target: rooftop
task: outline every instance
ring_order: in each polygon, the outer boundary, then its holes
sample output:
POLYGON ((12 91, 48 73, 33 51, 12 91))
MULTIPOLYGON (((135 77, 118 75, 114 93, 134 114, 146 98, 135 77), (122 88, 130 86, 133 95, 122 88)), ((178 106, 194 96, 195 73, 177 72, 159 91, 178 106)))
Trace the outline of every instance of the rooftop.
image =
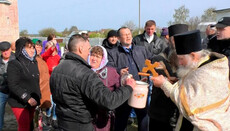
POLYGON ((7 0, 0 0, 0 4, 3 3, 1 4, 6 4, 10 5, 12 3, 7 0))

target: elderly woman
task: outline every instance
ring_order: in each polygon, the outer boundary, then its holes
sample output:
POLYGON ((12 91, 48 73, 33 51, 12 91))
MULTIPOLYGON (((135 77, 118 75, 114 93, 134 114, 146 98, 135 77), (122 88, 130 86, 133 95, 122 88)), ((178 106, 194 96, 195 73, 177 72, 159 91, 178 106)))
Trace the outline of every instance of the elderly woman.
MULTIPOLYGON (((88 62, 91 66, 93 71, 94 70, 96 72, 103 82, 105 86, 109 88, 111 90, 113 90, 119 87, 120 85, 120 77, 115 68, 111 67, 107 67, 106 65, 108 61, 107 56, 107 52, 105 48, 101 46, 96 46, 91 49, 90 54, 88 58, 88 62)), ((99 107, 97 111, 97 113, 96 117, 94 121, 95 130, 98 131, 110 131, 114 123, 114 119, 113 112, 105 109, 101 107, 99 107)))
POLYGON ((31 126, 33 122, 33 117, 36 105, 40 105, 40 100, 41 94, 40 96, 39 79, 39 73, 36 58, 35 60, 36 54, 36 52, 34 46, 32 42, 29 38, 21 37, 23 38, 19 38, 16 42, 16 54, 15 52, 16 59, 12 61, 10 61, 8 67, 7 71, 8 77, 9 96, 8 102, 16 118, 18 125, 18 131, 28 131, 32 130, 33 126, 31 126))

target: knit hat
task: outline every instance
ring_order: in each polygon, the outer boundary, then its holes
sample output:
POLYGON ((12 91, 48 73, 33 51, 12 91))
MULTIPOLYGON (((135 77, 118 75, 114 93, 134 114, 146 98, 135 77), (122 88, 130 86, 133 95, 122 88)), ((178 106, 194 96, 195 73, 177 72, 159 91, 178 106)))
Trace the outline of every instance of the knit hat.
POLYGON ((165 27, 163 28, 162 29, 161 36, 165 36, 168 35, 168 29, 169 28, 165 27))
POLYGON ((190 54, 192 52, 196 52, 202 50, 201 41, 200 31, 198 30, 195 30, 191 31, 175 35, 174 37, 176 50, 177 54, 180 55, 190 54))
POLYGON ((32 39, 33 44, 35 45, 39 44, 38 45, 42 46, 42 44, 41 40, 37 39, 32 39))
POLYGON ((114 30, 112 30, 108 32, 107 38, 115 36, 117 37, 118 35, 116 31, 114 30))

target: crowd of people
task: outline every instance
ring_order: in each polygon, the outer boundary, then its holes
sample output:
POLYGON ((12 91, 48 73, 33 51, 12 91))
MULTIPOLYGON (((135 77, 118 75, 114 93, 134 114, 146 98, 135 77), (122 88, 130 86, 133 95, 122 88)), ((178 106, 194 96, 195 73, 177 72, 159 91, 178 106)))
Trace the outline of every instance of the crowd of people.
POLYGON ((0 131, 3 129, 4 121, 5 106, 7 102, 10 106, 17 121, 18 131, 42 130, 46 126, 58 131, 126 131, 130 119, 134 115, 137 121, 138 131, 188 131, 192 130, 213 131, 230 131, 230 126, 228 119, 230 116, 230 88, 229 84, 230 36, 230 17, 223 17, 214 25, 208 25, 206 31, 207 37, 202 41, 199 30, 188 31, 188 25, 184 24, 176 24, 162 28, 161 36, 159 38, 156 33, 156 22, 153 20, 149 20, 145 23, 144 32, 141 34, 133 37, 131 30, 127 27, 122 27, 117 30, 110 30, 101 45, 91 47, 88 34, 76 34, 71 36, 66 47, 67 51, 61 57, 60 46, 55 35, 51 34, 47 37, 47 41, 42 41, 38 39, 30 39, 26 37, 20 37, 15 43, 15 49, 9 42, 1 40, 0 45, 1 56, 0 59, 0 131), (143 81, 149 84, 148 90, 148 97, 145 108, 138 108, 132 107, 128 104, 128 100, 136 86, 136 81, 143 81), (155 69, 159 76, 154 76, 149 71, 150 76, 143 76, 139 74, 145 66, 145 60, 149 60, 153 63, 157 62, 161 63, 159 67, 155 69))

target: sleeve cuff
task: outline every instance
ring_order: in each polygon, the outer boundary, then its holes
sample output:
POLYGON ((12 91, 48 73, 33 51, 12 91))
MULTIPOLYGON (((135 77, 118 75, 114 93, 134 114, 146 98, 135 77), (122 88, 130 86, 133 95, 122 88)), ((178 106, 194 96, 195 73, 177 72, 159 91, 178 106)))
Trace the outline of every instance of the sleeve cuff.
POLYGON ((26 93, 24 93, 21 95, 21 99, 22 99, 24 103, 27 103, 31 96, 26 93))
POLYGON ((160 88, 162 89, 167 97, 170 97, 170 94, 173 88, 171 83, 170 82, 166 80, 160 88))

